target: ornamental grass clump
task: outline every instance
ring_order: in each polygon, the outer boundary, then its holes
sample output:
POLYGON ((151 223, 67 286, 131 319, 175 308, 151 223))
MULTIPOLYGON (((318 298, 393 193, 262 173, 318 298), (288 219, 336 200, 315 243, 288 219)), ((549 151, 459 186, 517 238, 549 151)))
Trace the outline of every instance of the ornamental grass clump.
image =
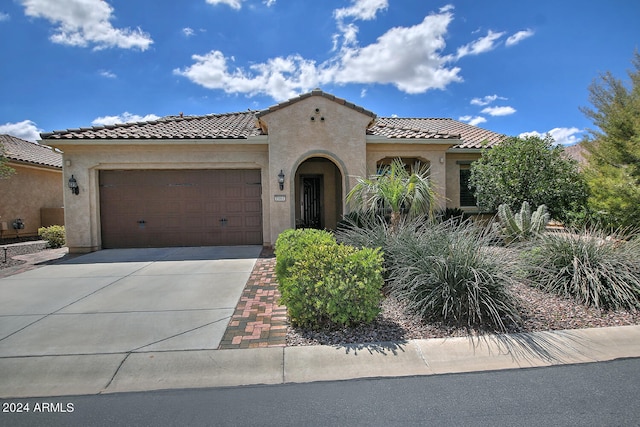
POLYGON ((335 237, 337 241, 357 247, 381 248, 384 249, 390 234, 389 226, 383 217, 377 216, 345 216, 339 225, 335 233, 335 237))
MULTIPOLYGON (((389 226, 383 217, 375 216, 370 216, 366 217, 362 216, 355 219, 349 217, 345 217, 338 228, 335 233, 335 239, 339 242, 359 248, 369 248, 374 249, 378 248, 385 254, 391 234, 389 226)), ((386 275, 388 265, 385 256, 383 275, 386 275)))
POLYGON ((405 304, 409 310, 418 314, 428 321, 432 320, 450 322, 462 326, 505 331, 511 326, 519 324, 520 318, 516 301, 509 291, 508 286, 512 280, 516 260, 501 248, 488 248, 492 235, 469 221, 459 223, 448 221, 443 223, 420 226, 414 223, 405 224, 393 238, 388 248, 389 277, 387 284, 390 293, 405 304), (495 250, 502 250, 499 257, 495 250))
POLYGON ((603 231, 593 229, 580 232, 549 232, 542 236, 531 249, 526 252, 523 257, 526 275, 532 285, 552 293, 573 299, 587 306, 608 310, 640 308, 640 237, 631 238, 629 234, 620 231, 608 237, 603 231))

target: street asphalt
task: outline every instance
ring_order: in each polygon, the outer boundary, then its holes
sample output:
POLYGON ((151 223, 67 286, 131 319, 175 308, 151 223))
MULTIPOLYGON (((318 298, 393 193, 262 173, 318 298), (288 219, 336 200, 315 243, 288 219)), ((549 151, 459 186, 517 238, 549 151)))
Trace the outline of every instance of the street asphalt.
POLYGON ((631 326, 493 336, 478 338, 453 338, 342 346, 277 347, 241 350, 216 350, 261 249, 258 245, 239 247, 217 247, 107 250, 62 260, 0 279, 0 398, 37 397, 264 384, 300 383, 361 378, 396 377, 525 368, 604 361, 640 356, 640 326, 631 326))

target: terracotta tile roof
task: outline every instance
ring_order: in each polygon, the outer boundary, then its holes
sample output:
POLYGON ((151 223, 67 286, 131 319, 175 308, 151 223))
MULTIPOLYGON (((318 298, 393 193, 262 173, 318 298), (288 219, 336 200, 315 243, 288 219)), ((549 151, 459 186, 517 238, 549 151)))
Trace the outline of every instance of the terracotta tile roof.
POLYGON ((336 97, 319 89, 315 89, 310 92, 298 96, 270 107, 257 113, 255 117, 259 118, 274 111, 281 109, 307 98, 314 96, 321 96, 342 105, 374 118, 376 117, 376 114, 341 98, 336 97))
POLYGON ((492 146, 506 137, 497 133, 448 118, 398 118, 382 117, 377 119, 373 125, 368 130, 368 134, 373 135, 384 136, 389 138, 416 139, 459 139, 463 142, 452 148, 469 148, 478 149, 483 147, 482 143, 486 140, 487 146, 492 146))
POLYGON ((448 118, 376 118, 375 113, 317 89, 307 93, 270 107, 264 110, 200 116, 170 116, 154 121, 62 130, 41 134, 42 140, 88 139, 243 139, 268 133, 266 127, 260 128, 260 117, 312 96, 321 96, 372 117, 372 124, 366 134, 394 139, 459 139, 463 142, 453 148, 465 148, 480 149, 484 140, 491 146, 503 139, 502 135, 448 118))
POLYGON ((170 139, 245 139, 250 136, 256 136, 261 134, 254 111, 236 113, 216 114, 201 116, 168 116, 154 121, 98 126, 87 128, 61 130, 42 134, 41 139, 170 139))
POLYGON ((0 134, 0 143, 4 148, 4 156, 11 160, 19 162, 58 168, 62 169, 62 155, 49 147, 30 142, 13 136, 4 134, 0 134))

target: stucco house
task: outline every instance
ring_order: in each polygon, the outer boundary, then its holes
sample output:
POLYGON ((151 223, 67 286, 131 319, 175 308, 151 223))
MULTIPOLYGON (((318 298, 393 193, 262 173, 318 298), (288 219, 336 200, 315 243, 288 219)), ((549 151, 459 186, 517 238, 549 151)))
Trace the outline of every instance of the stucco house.
POLYGON ((1 134, 0 139, 0 144, 3 148, 3 155, 7 160, 6 165, 12 168, 15 173, 5 178, 0 179, 0 239, 22 237, 37 236, 38 227, 53 225, 64 225, 63 203, 62 168, 62 155, 50 148, 9 135, 1 134))
POLYGON ((441 207, 461 207, 473 211, 474 202, 465 185, 469 163, 479 157, 483 142, 490 146, 502 140, 502 135, 447 118, 383 118, 359 106, 317 89, 263 110, 200 116, 170 116, 155 121, 65 130, 40 134, 44 142, 64 151, 64 181, 77 183, 77 191, 65 191, 67 243, 71 252, 85 252, 108 248, 162 246, 233 245, 255 244, 272 245, 281 231, 298 226, 333 229, 348 208, 344 199, 359 177, 375 173, 379 165, 401 156, 409 164, 416 160, 429 163, 431 177, 441 197, 441 207))

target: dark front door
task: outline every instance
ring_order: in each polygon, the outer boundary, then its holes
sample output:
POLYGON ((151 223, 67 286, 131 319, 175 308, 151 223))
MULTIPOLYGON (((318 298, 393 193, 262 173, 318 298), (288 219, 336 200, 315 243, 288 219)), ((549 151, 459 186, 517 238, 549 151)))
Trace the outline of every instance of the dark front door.
POLYGON ((324 227, 322 215, 322 185, 323 183, 321 175, 316 175, 312 176, 302 176, 301 179, 302 188, 301 197, 301 226, 305 228, 312 228, 321 229, 324 227))

